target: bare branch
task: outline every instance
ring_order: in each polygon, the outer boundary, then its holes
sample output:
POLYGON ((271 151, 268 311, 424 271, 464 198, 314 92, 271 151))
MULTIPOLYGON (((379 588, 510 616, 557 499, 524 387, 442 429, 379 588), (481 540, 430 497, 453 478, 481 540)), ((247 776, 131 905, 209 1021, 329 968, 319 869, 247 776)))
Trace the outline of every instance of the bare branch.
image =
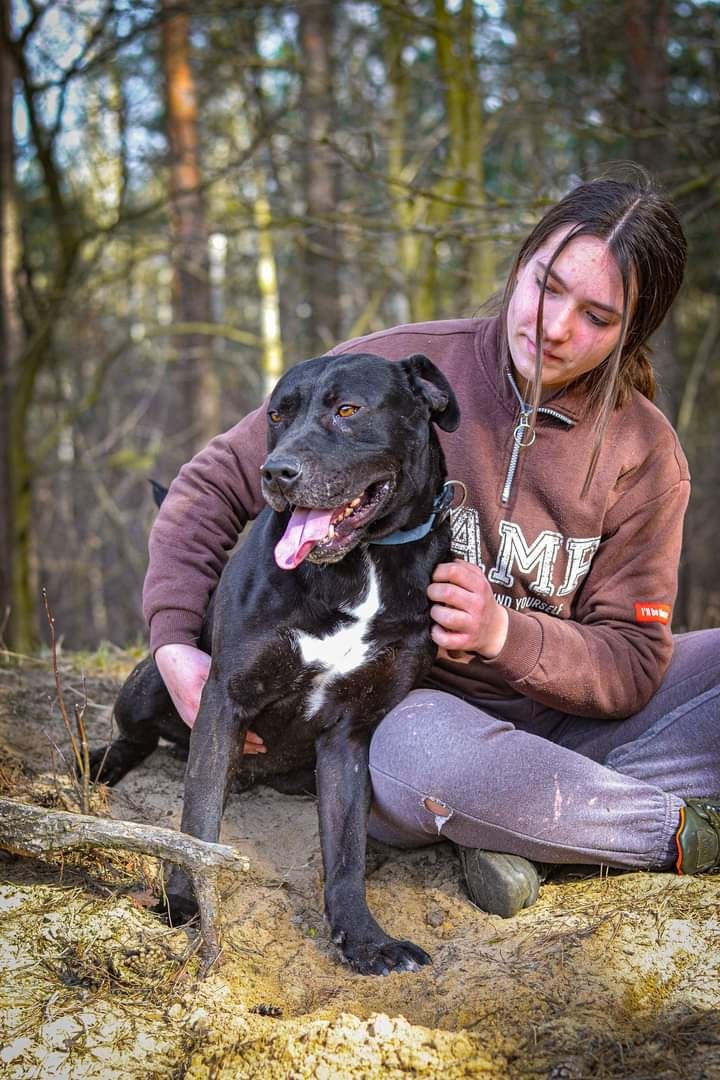
POLYGON ((252 332, 238 329, 229 324, 211 323, 199 321, 191 322, 177 322, 164 326, 149 326, 144 328, 144 336, 153 338, 177 335, 199 335, 223 338, 234 343, 254 348, 260 347, 261 343, 260 337, 252 332))
MULTIPOLYGON (((83 777, 83 768, 84 756, 83 749, 73 729, 64 699, 61 679, 57 659, 57 650, 55 628, 55 619, 50 609, 46 589, 42 587, 42 598, 48 622, 50 635, 52 667, 54 678, 56 697, 64 725, 70 744, 78 774, 73 773, 73 779, 77 782, 77 776, 83 777)), ((89 790, 81 790, 81 804, 84 812, 89 811, 89 790)))
POLYGON ((720 300, 716 299, 715 304, 699 346, 693 359, 689 373, 686 379, 683 394, 679 407, 676 427, 678 436, 684 445, 687 440, 691 426, 696 403, 702 380, 712 357, 716 354, 717 346, 720 339, 720 300))
POLYGON ((247 872, 250 866, 248 858, 229 845, 209 843, 171 829, 132 822, 46 809, 7 798, 0 798, 0 847, 36 858, 42 858, 54 852, 75 850, 88 847, 138 852, 175 863, 192 874, 204 871, 218 871, 247 872))
POLYGON ((45 436, 33 456, 33 470, 37 469, 48 454, 56 445, 60 434, 64 429, 73 425, 78 418, 94 406, 99 398, 107 375, 112 365, 132 347, 132 340, 126 339, 116 349, 105 357, 95 370, 91 386, 83 397, 74 407, 63 414, 45 436))

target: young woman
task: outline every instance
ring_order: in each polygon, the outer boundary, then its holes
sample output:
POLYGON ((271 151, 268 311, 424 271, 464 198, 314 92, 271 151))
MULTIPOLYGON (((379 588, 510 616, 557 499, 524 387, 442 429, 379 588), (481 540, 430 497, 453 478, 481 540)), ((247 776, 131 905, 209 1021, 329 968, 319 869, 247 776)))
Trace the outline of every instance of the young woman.
MULTIPOLYGON (((438 656, 431 678, 386 717, 373 736, 370 761, 374 798, 369 830, 376 838, 404 847, 451 840, 459 850, 471 899, 485 910, 508 916, 535 901, 545 864, 582 863, 694 873, 720 866, 720 629, 672 637, 670 627, 689 481, 685 459, 673 429, 651 402, 655 385, 646 342, 667 313, 682 281, 687 247, 674 209, 647 185, 603 179, 580 185, 544 216, 521 247, 510 274, 499 316, 396 327, 341 345, 333 352, 367 351, 395 359, 422 351, 443 369, 458 395, 462 419, 458 432, 441 435, 451 477, 466 485, 467 503, 453 513, 454 561, 438 566, 428 591, 438 656)), ((264 407, 212 442, 179 472, 152 530, 145 602, 155 660, 186 723, 193 724, 210 659, 194 647, 207 602, 239 531, 262 508, 259 480, 265 445, 264 407)), ((250 732, 245 752, 263 752, 262 742, 250 732)))

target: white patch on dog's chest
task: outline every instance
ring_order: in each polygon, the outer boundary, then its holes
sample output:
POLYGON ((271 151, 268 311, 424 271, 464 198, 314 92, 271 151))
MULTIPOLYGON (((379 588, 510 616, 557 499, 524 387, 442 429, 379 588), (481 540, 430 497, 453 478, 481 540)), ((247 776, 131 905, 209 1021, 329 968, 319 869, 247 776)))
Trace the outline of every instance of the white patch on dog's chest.
POLYGON ((352 621, 338 628, 335 632, 323 637, 318 637, 299 631, 295 635, 304 665, 314 664, 323 666, 324 670, 315 676, 313 688, 306 704, 306 715, 308 720, 323 706, 329 685, 339 677, 346 676, 359 668, 372 656, 373 644, 368 635, 370 625, 374 617, 382 608, 377 578, 372 562, 368 558, 368 586, 364 597, 354 608, 344 608, 343 612, 350 617, 352 621))

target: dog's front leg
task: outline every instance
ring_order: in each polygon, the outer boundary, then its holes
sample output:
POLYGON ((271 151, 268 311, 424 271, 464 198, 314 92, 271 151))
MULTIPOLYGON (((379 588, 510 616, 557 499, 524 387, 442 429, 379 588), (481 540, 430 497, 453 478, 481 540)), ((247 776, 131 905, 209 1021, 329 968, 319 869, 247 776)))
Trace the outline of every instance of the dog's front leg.
MULTIPOLYGON (((247 722, 243 722, 238 705, 229 698, 224 684, 211 674, 203 692, 199 713, 191 734, 189 755, 186 771, 181 831, 212 844, 219 840, 221 820, 227 795, 239 762, 247 722)), ((173 867, 166 889, 167 910, 173 923, 185 922, 198 911, 191 880, 187 873, 178 867, 173 867)))
POLYGON ((361 974, 387 974, 393 971, 416 971, 420 966, 431 962, 430 957, 412 942, 390 938, 376 922, 367 906, 365 892, 365 861, 367 818, 371 795, 368 761, 369 730, 353 731, 350 719, 343 718, 316 740, 320 835, 325 877, 325 911, 334 942, 339 945, 348 964, 361 974))

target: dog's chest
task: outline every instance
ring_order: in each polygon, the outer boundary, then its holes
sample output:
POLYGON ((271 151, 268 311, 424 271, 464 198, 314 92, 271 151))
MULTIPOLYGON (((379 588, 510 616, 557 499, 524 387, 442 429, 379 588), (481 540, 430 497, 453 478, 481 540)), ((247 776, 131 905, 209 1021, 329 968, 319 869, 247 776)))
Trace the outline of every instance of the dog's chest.
POLYGON ((377 575, 372 563, 369 559, 366 564, 367 568, 367 584, 361 599, 352 607, 343 608, 343 613, 351 619, 332 633, 319 638, 303 631, 296 631, 296 641, 304 666, 319 666, 323 669, 314 677, 312 689, 306 703, 306 715, 308 719, 317 713, 325 702, 329 688, 336 680, 350 675, 372 659, 376 648, 370 633, 372 621, 383 608, 377 575))

